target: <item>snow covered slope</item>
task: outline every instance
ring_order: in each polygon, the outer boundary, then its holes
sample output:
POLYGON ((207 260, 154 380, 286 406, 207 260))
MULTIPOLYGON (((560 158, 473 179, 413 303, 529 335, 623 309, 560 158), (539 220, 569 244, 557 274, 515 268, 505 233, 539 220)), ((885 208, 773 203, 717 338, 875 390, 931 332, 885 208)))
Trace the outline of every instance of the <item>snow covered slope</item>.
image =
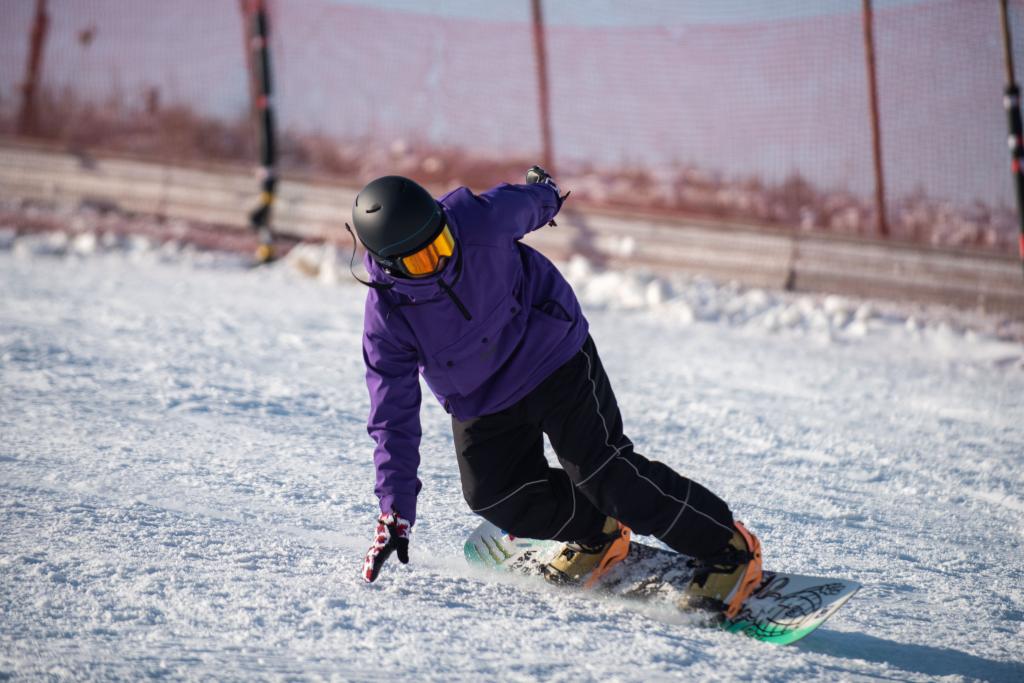
POLYGON ((334 261, 298 251, 287 264, 247 271, 233 259, 114 239, 4 236, 0 249, 0 680, 146 678, 398 680, 842 680, 1024 680, 1024 345, 1011 339, 1013 322, 830 298, 813 299, 692 281, 671 282, 620 273, 594 273, 581 261, 565 267, 582 297, 637 448, 718 490, 763 541, 769 568, 854 578, 866 587, 835 619, 798 646, 781 648, 694 627, 682 619, 511 580, 495 583, 463 566, 460 543, 476 522, 462 501, 447 418, 439 406, 425 403, 421 506, 408 567, 391 563, 378 583, 365 586, 357 574, 376 511, 359 343, 363 290, 338 274, 334 261))

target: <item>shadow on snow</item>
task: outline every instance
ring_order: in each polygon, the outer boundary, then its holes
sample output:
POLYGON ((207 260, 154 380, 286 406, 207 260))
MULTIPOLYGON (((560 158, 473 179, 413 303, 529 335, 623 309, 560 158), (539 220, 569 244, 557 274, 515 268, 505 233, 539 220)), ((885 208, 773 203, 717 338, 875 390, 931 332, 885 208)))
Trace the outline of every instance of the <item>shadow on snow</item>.
POLYGON ((958 675, 970 679, 978 679, 990 681, 1024 681, 1024 663, 992 660, 953 649, 903 643, 859 633, 819 630, 811 637, 795 645, 799 649, 839 657, 889 665, 900 670, 932 676, 958 675))

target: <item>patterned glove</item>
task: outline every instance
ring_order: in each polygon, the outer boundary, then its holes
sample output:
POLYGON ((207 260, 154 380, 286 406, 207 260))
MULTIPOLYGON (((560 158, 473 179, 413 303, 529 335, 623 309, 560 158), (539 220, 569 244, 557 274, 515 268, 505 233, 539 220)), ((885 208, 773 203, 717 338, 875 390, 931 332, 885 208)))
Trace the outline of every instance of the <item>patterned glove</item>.
POLYGON ((363 578, 368 582, 373 582, 378 576, 383 565, 393 552, 397 551, 399 561, 404 564, 409 563, 409 536, 411 523, 394 512, 381 514, 378 519, 373 545, 369 549, 365 557, 363 568, 363 578))

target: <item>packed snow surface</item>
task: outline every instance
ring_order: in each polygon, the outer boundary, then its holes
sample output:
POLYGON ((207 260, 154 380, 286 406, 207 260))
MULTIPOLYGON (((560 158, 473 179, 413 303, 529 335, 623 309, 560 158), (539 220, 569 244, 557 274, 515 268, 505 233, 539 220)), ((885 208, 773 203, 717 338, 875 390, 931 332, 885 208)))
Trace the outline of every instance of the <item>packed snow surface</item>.
POLYGON ((336 259, 305 249, 273 267, 249 270, 237 259, 106 236, 16 238, 4 233, 0 250, 0 679, 174 679, 497 680, 1024 680, 1024 345, 1006 332, 1008 321, 829 297, 811 297, 626 273, 595 272, 582 260, 562 265, 582 298, 636 447, 718 491, 763 542, 767 568, 857 579, 865 588, 825 626, 796 646, 778 647, 691 625, 686 619, 520 580, 497 580, 465 566, 461 542, 477 522, 462 500, 447 415, 425 402, 421 501, 409 566, 391 561, 376 584, 363 584, 358 571, 377 515, 360 344, 363 289, 350 281, 336 259))

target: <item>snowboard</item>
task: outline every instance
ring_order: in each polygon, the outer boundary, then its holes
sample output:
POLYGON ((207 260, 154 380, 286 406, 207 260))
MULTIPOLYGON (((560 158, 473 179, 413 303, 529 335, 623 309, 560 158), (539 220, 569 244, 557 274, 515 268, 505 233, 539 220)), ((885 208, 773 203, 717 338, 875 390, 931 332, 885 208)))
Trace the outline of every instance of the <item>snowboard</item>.
MULTIPOLYGON (((632 541, 628 555, 587 591, 597 596, 614 596, 667 607, 698 616, 695 620, 762 641, 779 644, 788 644, 802 639, 819 627, 856 593, 861 586, 851 580, 764 571, 761 585, 744 603, 735 618, 727 619, 721 614, 695 611, 680 605, 694 571, 687 566, 688 557, 672 551, 632 541)), ((513 537, 485 520, 470 534, 464 545, 465 557, 471 565, 489 570, 533 576, 544 582, 541 569, 561 547, 561 542, 513 537)))

